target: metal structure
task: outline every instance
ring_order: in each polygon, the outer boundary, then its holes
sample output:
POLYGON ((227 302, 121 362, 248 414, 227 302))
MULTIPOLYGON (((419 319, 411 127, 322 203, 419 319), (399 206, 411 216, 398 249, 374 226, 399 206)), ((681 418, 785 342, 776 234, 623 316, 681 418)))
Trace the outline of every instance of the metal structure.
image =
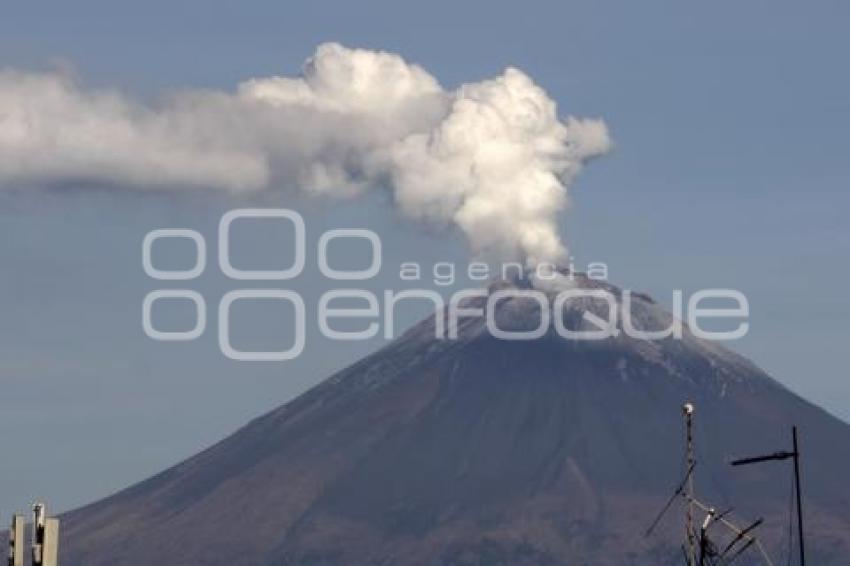
POLYGON ((769 461, 777 461, 789 459, 793 459, 794 468, 797 520, 799 543, 799 558, 801 566, 805 566, 805 551, 803 521, 802 502, 800 483, 800 475, 799 464, 800 454, 798 445, 797 426, 792 426, 792 451, 781 451, 766 455, 735 460, 731 462, 731 466, 736 466, 747 465, 769 461))
POLYGON ((38 502, 33 505, 32 559, 32 566, 58 566, 59 524, 59 520, 55 518, 48 518, 46 504, 38 502))
POLYGON ((685 418, 686 436, 686 458, 687 470, 684 477, 670 498, 647 530, 644 536, 650 536, 675 501, 681 498, 685 503, 685 542, 682 547, 686 566, 699 566, 728 565, 751 548, 758 551, 763 562, 769 566, 774 565, 759 539, 755 536, 754 531, 763 523, 761 518, 745 527, 740 527, 729 518, 732 508, 718 514, 715 508, 699 500, 694 493, 696 461, 693 431, 693 417, 696 409, 692 403, 685 403, 681 409, 685 418), (725 528, 727 541, 721 550, 717 542, 711 538, 709 531, 716 525, 725 528), (694 518, 697 511, 706 513, 697 532, 694 526, 694 518))
POLYGON ((686 511, 686 521, 685 525, 687 549, 686 553, 688 564, 696 564, 696 540, 693 523, 694 507, 693 499, 694 493, 694 475, 696 462, 693 441, 693 416, 695 408, 692 403, 685 403, 682 408, 686 423, 686 463, 690 472, 686 477, 686 489, 685 494, 688 501, 686 511))
POLYGON ((32 547, 32 566, 43 566, 43 561, 44 539, 46 524, 46 514, 47 512, 45 503, 36 502, 33 506, 32 547))

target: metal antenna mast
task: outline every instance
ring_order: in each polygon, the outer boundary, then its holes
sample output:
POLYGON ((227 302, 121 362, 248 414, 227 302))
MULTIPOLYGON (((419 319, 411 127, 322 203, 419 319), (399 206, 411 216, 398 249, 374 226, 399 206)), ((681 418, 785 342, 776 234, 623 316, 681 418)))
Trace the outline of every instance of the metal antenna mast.
POLYGON ((687 474, 685 492, 687 501, 686 512, 686 525, 687 559, 689 565, 696 565, 696 540, 694 528, 694 479, 695 455, 693 441, 693 416, 695 408, 693 404, 689 402, 684 404, 682 409, 686 422, 686 447, 687 469, 691 472, 687 474))
POLYGON ((694 487, 694 474, 696 463, 693 435, 693 415, 696 409, 692 403, 686 403, 681 407, 686 423, 686 451, 687 471, 672 495, 650 525, 644 536, 650 536, 677 498, 685 499, 686 523, 686 542, 681 546, 687 566, 707 566, 717 564, 729 564, 750 548, 756 548, 767 566, 774 566, 772 561, 753 531, 762 524, 761 518, 743 529, 727 518, 732 509, 718 513, 715 508, 696 498, 694 487), (715 542, 709 538, 707 531, 715 525, 721 525, 732 537, 721 552, 715 542), (695 527, 695 515, 697 511, 705 515, 700 525, 698 537, 695 527))
POLYGON ((766 455, 735 460, 731 462, 732 466, 746 465, 768 461, 783 460, 793 458, 794 462, 795 485, 797 516, 797 520, 799 543, 799 551, 800 565, 805 566, 805 555, 803 525, 803 519, 800 482, 799 459, 800 455, 798 447, 797 432, 797 426, 792 426, 792 438, 793 450, 789 452, 787 451, 781 451, 766 455))

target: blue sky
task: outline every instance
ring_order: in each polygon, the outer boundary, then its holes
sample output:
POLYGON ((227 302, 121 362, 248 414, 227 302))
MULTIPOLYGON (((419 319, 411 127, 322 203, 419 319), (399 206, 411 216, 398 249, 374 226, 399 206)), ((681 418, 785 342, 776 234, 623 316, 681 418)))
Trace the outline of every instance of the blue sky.
MULTIPOLYGON (((650 292, 666 304, 674 288, 730 287, 744 291, 751 301, 751 334, 733 345, 790 388, 845 419, 850 419, 850 383, 846 376, 850 231, 845 216, 848 209, 847 134, 850 129, 850 80, 846 72, 848 6, 838 2, 717 2, 692 6, 677 2, 439 3, 303 3, 149 2, 144 4, 28 2, 7 6, 0 24, 0 66, 29 70, 71 65, 87 86, 114 87, 147 100, 179 87, 228 89, 250 77, 293 73, 323 40, 392 51, 424 66, 447 87, 495 75, 510 64, 527 71, 570 114, 605 118, 616 146, 612 153, 589 165, 572 190, 573 207, 562 216, 562 228, 579 265, 593 260, 609 263, 613 283, 650 292)), ((369 227, 394 243, 385 252, 386 274, 372 284, 377 289, 395 282, 391 266, 412 256, 423 262, 466 259, 462 239, 397 221, 377 197, 340 206, 275 194, 236 199, 193 193, 145 193, 81 187, 45 188, 0 189, 0 447, 0 509, 24 508, 33 497, 44 497, 62 510, 99 498, 188 456, 378 346, 378 341, 329 348, 315 340, 300 359, 288 364, 239 364, 222 358, 210 333, 190 344, 159 344, 145 338, 138 318, 142 296, 156 286, 141 270, 140 243, 149 229, 180 226, 197 229, 213 242, 219 215, 236 206, 290 206, 306 216, 311 242, 326 228, 369 227)), ((265 234, 246 234, 243 256, 258 263, 275 251, 265 234)), ((231 284, 210 270, 193 285, 215 301, 231 284)), ((315 298, 321 285, 314 269, 292 286, 315 298)), ((276 324, 257 315, 257 335, 276 324)), ((412 311, 401 322, 412 323, 421 312, 412 311)))

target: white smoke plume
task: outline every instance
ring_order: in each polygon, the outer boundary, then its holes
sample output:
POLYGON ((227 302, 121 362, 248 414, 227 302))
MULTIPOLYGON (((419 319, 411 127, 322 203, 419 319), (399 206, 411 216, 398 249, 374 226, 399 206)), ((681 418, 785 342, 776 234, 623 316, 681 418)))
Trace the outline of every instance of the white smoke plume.
POLYGON ((567 189, 585 161, 610 149, 606 126, 601 120, 559 119, 554 101, 522 71, 510 67, 497 77, 446 91, 430 73, 394 54, 348 48, 332 43, 320 45, 298 77, 271 77, 245 81, 234 92, 192 91, 178 93, 155 105, 144 105, 114 91, 88 90, 62 74, 0 71, 0 187, 85 182, 142 189, 210 188, 235 192, 285 188, 333 196, 354 196, 368 190, 391 188, 397 208, 407 217, 455 224, 467 235, 473 253, 536 262, 561 260, 567 254, 558 234, 557 217, 567 204, 567 189))

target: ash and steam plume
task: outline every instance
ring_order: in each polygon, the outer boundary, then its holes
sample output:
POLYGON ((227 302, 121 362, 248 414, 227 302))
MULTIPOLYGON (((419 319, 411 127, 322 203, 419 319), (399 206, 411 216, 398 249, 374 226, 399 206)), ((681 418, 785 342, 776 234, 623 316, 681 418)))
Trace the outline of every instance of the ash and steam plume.
POLYGON ((600 120, 558 118, 555 102, 522 71, 510 67, 497 77, 446 91, 428 71, 391 53, 351 49, 332 43, 320 45, 299 76, 259 78, 241 83, 234 92, 180 91, 153 105, 139 103, 118 92, 86 89, 62 73, 29 73, 12 70, 0 71, 0 187, 85 182, 142 189, 204 188, 243 192, 288 187, 312 194, 349 197, 380 188, 391 188, 397 209, 408 218, 453 223, 465 233, 474 254, 535 262, 560 260, 567 253, 557 231, 557 215, 567 204, 567 189, 585 161, 610 149, 606 125, 600 120))

